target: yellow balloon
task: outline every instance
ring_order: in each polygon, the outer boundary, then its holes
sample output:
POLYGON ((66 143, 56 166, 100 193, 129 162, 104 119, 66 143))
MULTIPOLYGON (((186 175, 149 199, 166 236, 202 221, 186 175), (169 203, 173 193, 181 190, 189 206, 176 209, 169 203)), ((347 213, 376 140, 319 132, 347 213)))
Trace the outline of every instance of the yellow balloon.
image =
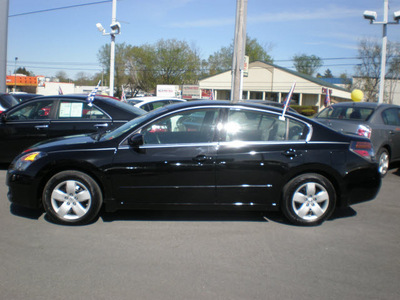
POLYGON ((351 99, 355 102, 359 102, 363 100, 364 96, 363 92, 362 91, 358 89, 354 89, 351 93, 351 99))

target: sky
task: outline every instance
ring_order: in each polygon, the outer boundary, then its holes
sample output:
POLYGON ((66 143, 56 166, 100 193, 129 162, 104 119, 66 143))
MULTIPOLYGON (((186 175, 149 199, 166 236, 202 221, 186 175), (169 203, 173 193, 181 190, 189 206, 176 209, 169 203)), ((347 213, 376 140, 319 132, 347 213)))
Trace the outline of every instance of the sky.
MULTIPOLYGON (((277 65, 294 70, 292 56, 301 54, 315 55, 321 58, 325 64, 317 71, 322 74, 329 68, 335 77, 343 73, 354 75, 359 42, 363 39, 369 39, 381 43, 382 39, 382 25, 372 25, 362 17, 365 10, 377 11, 379 21, 383 21, 383 0, 286 0, 282 1, 270 0, 248 0, 247 9, 247 34, 264 46, 277 65)), ((9 0, 8 44, 7 59, 7 75, 14 73, 15 66, 24 67, 36 75, 53 76, 59 71, 65 71, 73 80, 80 71, 91 75, 102 70, 97 57, 100 47, 110 43, 110 37, 102 35, 96 28, 96 23, 102 23, 109 33, 112 15, 112 1, 96 0, 9 0)), ((124 43, 134 46, 153 44, 162 39, 176 39, 185 41, 199 50, 201 58, 206 59, 212 54, 233 42, 234 36, 236 9, 236 0, 117 0, 117 20, 121 25, 121 34, 116 37, 116 43, 124 43)), ((388 40, 392 42, 400 42, 400 25, 388 25, 388 40)), ((400 11, 400 0, 389 0, 389 20, 393 21, 393 11, 400 11)))

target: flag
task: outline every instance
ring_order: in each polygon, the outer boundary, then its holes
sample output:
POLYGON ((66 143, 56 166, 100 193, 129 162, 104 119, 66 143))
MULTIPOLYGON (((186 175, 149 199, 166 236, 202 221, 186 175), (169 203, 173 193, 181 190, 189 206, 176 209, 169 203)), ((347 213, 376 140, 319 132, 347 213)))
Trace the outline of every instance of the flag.
POLYGON ((58 90, 58 94, 61 95, 63 95, 63 92, 61 86, 59 86, 58 90))
POLYGON ((294 82, 288 94, 283 103, 284 108, 283 111, 282 115, 278 118, 281 120, 285 120, 285 114, 288 106, 289 106, 292 96, 296 83, 297 82, 294 82))
POLYGON ((126 97, 123 86, 122 87, 121 101, 123 102, 127 102, 126 97))
POLYGON ((330 107, 331 105, 330 91, 331 91, 330 89, 326 89, 326 93, 324 105, 326 106, 324 107, 330 107))
POLYGON ((285 107, 290 105, 289 104, 291 100, 292 96, 296 83, 294 82, 290 90, 283 103, 284 108, 285 107))
POLYGON ((92 106, 92 101, 93 103, 96 94, 101 82, 101 80, 100 80, 97 85, 88 96, 87 101, 89 106, 92 106))

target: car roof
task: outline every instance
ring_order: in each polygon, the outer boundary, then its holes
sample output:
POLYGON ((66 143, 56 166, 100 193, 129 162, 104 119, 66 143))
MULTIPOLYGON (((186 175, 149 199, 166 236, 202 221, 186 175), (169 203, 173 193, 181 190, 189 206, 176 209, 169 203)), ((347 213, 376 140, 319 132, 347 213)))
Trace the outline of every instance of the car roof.
MULTIPOLYGON (((113 98, 100 96, 101 95, 96 95, 93 102, 94 104, 98 104, 99 102, 103 103, 108 106, 116 107, 124 111, 136 114, 137 115, 145 114, 146 112, 144 110, 113 98)), ((24 105, 30 102, 46 99, 52 99, 63 100, 61 99, 70 100, 86 100, 88 97, 88 95, 76 94, 72 94, 68 95, 51 95, 35 97, 24 101, 17 104, 12 108, 22 105, 24 105)))
POLYGON ((334 107, 359 107, 370 108, 385 107, 399 107, 398 105, 385 103, 369 102, 340 102, 332 105, 334 107))
POLYGON ((131 98, 128 98, 127 101, 133 101, 150 102, 162 100, 176 100, 181 101, 183 102, 187 100, 185 100, 180 98, 166 97, 135 97, 131 98))
MULTIPOLYGON (((180 107, 183 108, 187 107, 188 108, 192 107, 207 106, 234 106, 252 108, 267 110, 273 111, 278 113, 282 113, 283 109, 279 107, 256 103, 248 102, 240 102, 234 103, 230 101, 226 100, 198 100, 194 101, 188 101, 169 105, 156 110, 160 112, 167 110, 173 110, 180 107)), ((295 112, 287 111, 286 110, 286 114, 297 117, 304 117, 295 112)), ((310 119, 305 117, 303 119, 310 119)))

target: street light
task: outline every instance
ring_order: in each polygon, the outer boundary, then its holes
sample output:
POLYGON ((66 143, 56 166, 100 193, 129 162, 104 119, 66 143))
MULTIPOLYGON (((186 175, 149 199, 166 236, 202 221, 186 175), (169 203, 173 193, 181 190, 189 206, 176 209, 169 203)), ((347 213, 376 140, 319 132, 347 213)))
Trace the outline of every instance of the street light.
POLYGON ((388 0, 384 0, 384 18, 382 22, 376 22, 377 14, 375 11, 364 11, 364 18, 370 21, 370 24, 376 24, 383 25, 382 49, 381 58, 380 82, 379 91, 378 103, 383 103, 385 83, 386 56, 387 44, 387 25, 395 24, 399 24, 400 16, 400 11, 394 12, 394 22, 388 22, 388 6, 389 8, 388 0))
POLYGON ((107 33, 101 23, 97 23, 96 26, 100 32, 104 35, 110 35, 111 37, 110 58, 110 80, 109 95, 112 96, 114 95, 114 81, 115 59, 115 36, 121 33, 121 27, 120 23, 116 21, 116 0, 113 0, 112 7, 112 21, 110 27, 112 32, 108 33, 107 33))

